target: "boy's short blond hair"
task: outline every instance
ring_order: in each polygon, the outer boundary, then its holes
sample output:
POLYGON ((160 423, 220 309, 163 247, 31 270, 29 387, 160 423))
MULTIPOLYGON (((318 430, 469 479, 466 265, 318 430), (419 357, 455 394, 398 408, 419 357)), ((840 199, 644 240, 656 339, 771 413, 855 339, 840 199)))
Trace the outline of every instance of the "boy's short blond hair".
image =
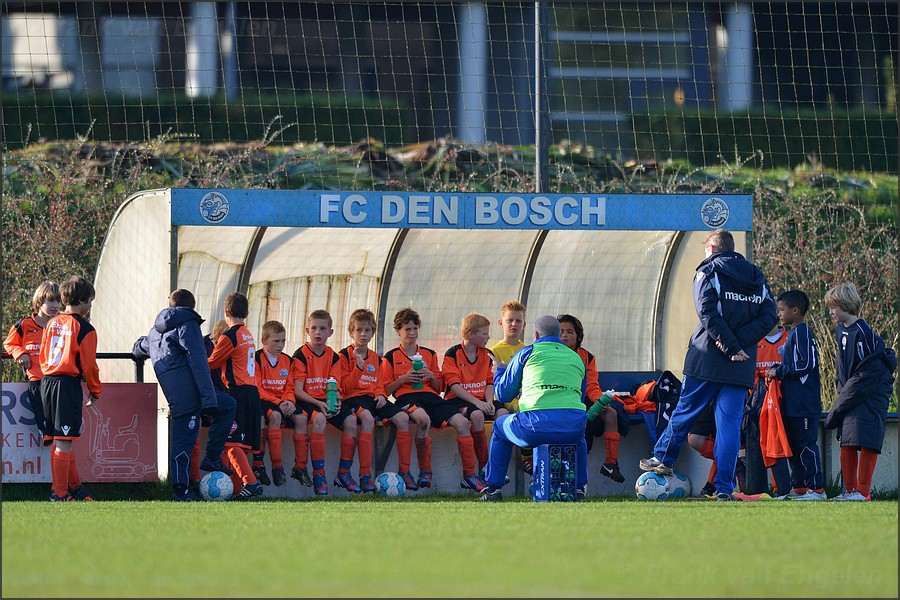
POLYGON ((826 306, 830 308, 839 308, 851 315, 858 316, 860 311, 862 302, 855 285, 849 282, 843 282, 826 292, 824 300, 826 306))
POLYGON ((526 306, 517 300, 511 299, 502 305, 501 310, 501 317, 508 312, 521 312, 524 316, 526 312, 526 306))
POLYGON ((464 341, 467 339, 468 334, 474 332, 483 327, 490 327, 491 321, 486 317, 476 312, 471 312, 463 318, 461 326, 461 335, 464 341))
POLYGON ((32 298, 32 304, 34 312, 37 313, 45 302, 54 300, 60 302, 61 302, 61 298, 59 286, 57 283, 49 281, 43 281, 36 289, 32 298))
POLYGON ((329 328, 333 328, 333 321, 332 317, 329 312, 323 309, 318 309, 311 312, 307 320, 307 325, 311 324, 312 320, 326 320, 328 324, 329 328))
POLYGON ((368 324, 372 326, 373 330, 376 328, 376 319, 374 314, 371 310, 364 308, 353 310, 349 318, 348 332, 352 334, 357 324, 368 324))
POLYGON ((280 322, 276 320, 269 320, 263 324, 261 336, 262 340, 268 340, 271 336, 286 332, 284 325, 280 322))

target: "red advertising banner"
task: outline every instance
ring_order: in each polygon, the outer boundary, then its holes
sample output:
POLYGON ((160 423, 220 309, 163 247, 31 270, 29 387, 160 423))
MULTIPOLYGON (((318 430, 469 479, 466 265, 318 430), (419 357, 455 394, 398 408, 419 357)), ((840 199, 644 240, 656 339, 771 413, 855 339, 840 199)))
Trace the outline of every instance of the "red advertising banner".
MULTIPOLYGON (((157 455, 157 385, 150 383, 107 383, 99 401, 95 405, 83 407, 83 427, 81 436, 73 445, 81 478, 86 482, 130 482, 153 481, 158 480, 157 455)), ((51 481, 49 454, 49 447, 43 447, 35 425, 34 414, 28 401, 27 383, 4 383, 2 391, 2 483, 34 483, 51 481)))

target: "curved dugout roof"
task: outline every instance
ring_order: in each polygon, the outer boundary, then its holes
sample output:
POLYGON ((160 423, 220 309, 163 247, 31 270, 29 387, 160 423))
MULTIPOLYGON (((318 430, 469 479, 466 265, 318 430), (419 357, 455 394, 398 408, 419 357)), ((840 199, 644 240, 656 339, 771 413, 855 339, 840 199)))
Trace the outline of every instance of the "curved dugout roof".
MULTIPOLYGON (((305 318, 312 310, 325 308, 335 320, 330 345, 337 350, 350 343, 346 322, 353 309, 367 307, 374 311, 379 323, 372 345, 380 352, 397 344, 391 321, 397 310, 409 305, 422 316, 419 343, 441 354, 460 341, 459 323, 468 312, 476 311, 491 319, 491 345, 503 337, 498 322, 501 304, 512 298, 526 302, 528 322, 542 314, 571 313, 585 325, 584 347, 596 355, 600 371, 648 371, 667 369, 680 375, 684 350, 697 321, 690 292, 695 266, 702 261, 705 231, 560 229, 553 230, 267 227, 171 226, 171 190, 150 190, 131 196, 115 215, 104 243, 95 281, 97 292, 92 318, 99 333, 99 351, 128 352, 137 336, 146 334, 174 287, 191 288, 198 300, 197 311, 206 318, 204 333, 210 332, 215 322, 224 317, 222 303, 228 293, 241 288, 251 298, 248 325, 260 345, 262 324, 271 318, 283 322, 287 330, 286 352, 291 353, 305 341, 305 318)), ((105 381, 133 381, 133 366, 125 361, 102 361, 101 375, 105 381)), ((738 250, 749 251, 749 234, 733 230, 738 250)), ((147 367, 144 380, 154 381, 152 369, 147 367)), ((526 344, 532 341, 530 324, 526 326, 526 344)))

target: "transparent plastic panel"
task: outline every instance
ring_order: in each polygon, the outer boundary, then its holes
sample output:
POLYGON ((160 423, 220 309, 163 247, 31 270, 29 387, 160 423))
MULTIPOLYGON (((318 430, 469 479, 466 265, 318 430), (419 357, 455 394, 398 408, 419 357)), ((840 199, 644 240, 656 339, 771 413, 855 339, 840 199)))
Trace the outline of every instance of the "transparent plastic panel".
POLYGON ((224 318, 224 310, 223 305, 225 297, 230 293, 237 290, 240 268, 239 264, 231 264, 217 260, 208 254, 200 252, 182 253, 179 258, 178 287, 192 291, 196 300, 196 310, 206 321, 202 326, 204 333, 211 333, 213 327, 216 322, 224 318))
POLYGON ((242 264, 257 228, 253 227, 217 227, 181 226, 178 230, 178 250, 179 254, 198 252, 206 253, 222 262, 238 264, 242 264))
POLYGON ((363 274, 369 277, 380 278, 396 232, 392 229, 288 228, 268 228, 263 235, 251 273, 250 283, 284 280, 302 274, 306 276, 363 274))
POLYGON ((393 317, 398 310, 408 306, 417 311, 422 321, 419 344, 430 348, 442 355, 445 350, 460 342, 460 324, 466 314, 473 311, 483 314, 492 321, 490 346, 503 338, 498 324, 500 308, 508 299, 519 299, 521 282, 530 251, 537 235, 536 231, 411 230, 403 243, 390 279, 384 319, 384 342, 379 351, 397 346, 397 338, 393 328, 393 317))
POLYGON ((657 289, 668 249, 674 238, 674 232, 632 231, 554 231, 549 233, 540 251, 528 297, 528 316, 532 320, 543 314, 569 313, 578 318, 585 327, 584 347, 596 356, 598 369, 602 371, 634 371, 655 369, 654 360, 657 289))

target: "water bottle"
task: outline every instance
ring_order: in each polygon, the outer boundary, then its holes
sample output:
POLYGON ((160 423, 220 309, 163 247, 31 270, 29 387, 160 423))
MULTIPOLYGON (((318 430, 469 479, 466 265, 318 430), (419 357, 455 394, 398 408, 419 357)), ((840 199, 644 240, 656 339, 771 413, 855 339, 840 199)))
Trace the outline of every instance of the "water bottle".
MULTIPOLYGON (((412 370, 418 371, 425 368, 425 363, 424 363, 420 354, 416 354, 411 357, 412 361, 412 370)), ((424 386, 424 381, 418 381, 412 384, 412 388, 416 390, 422 390, 424 386)))
POLYGON ((588 409, 587 414, 588 420, 593 421, 609 404, 613 398, 614 390, 608 390, 598 399, 594 402, 592 406, 588 409))
POLYGON ((327 412, 332 413, 332 414, 337 412, 338 391, 337 380, 332 377, 326 381, 326 392, 327 412))

